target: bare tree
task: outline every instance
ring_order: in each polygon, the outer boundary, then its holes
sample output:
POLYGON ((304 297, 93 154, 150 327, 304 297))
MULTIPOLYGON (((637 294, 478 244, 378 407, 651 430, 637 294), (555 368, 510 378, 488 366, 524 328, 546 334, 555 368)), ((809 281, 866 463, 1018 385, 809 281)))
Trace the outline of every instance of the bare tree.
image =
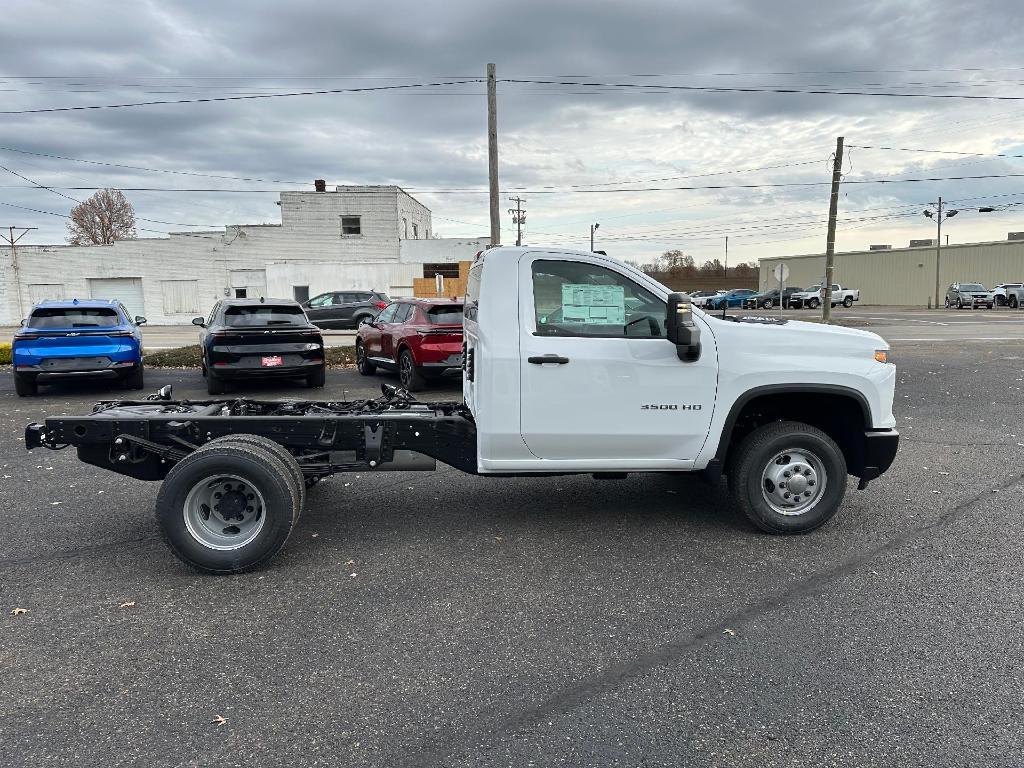
POLYGON ((84 201, 72 208, 67 226, 68 230, 67 242, 72 245, 87 245, 110 244, 118 240, 134 238, 136 234, 134 209, 121 190, 106 188, 100 190, 84 201))

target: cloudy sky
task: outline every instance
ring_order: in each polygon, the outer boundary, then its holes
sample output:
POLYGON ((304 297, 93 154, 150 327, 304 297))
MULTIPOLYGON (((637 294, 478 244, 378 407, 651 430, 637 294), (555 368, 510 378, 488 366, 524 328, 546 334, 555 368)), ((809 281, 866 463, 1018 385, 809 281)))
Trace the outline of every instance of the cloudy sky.
MULTIPOLYGON (((402 184, 433 210, 435 231, 442 236, 487 235, 485 64, 494 61, 501 81, 498 89, 502 212, 516 193, 527 200, 527 242, 586 247, 590 224, 599 221, 598 246, 621 258, 645 260, 671 247, 687 250, 699 261, 721 256, 727 234, 732 261, 823 250, 831 157, 838 134, 851 146, 844 167, 838 246, 841 250, 934 236, 934 226, 920 211, 940 194, 965 211, 944 230, 953 242, 1000 239, 1023 225, 1024 160, 999 155, 1024 155, 1024 69, 1020 6, 1007 0, 961 4, 913 1, 861 3, 654 0, 474 2, 275 2, 11 0, 4 4, 4 45, 0 47, 0 225, 38 226, 25 243, 62 243, 70 202, 103 185, 128 188, 144 234, 277 221, 276 190, 310 188, 314 177, 336 184, 402 184), (345 93, 100 109, 30 110, 289 93, 311 90, 349 90, 345 93), (847 92, 777 94, 774 90, 847 92), (877 183, 936 177, 944 181, 877 183), (995 213, 977 213, 982 205, 999 205, 995 213)), ((509 215, 503 215, 503 242, 515 239, 509 215)))

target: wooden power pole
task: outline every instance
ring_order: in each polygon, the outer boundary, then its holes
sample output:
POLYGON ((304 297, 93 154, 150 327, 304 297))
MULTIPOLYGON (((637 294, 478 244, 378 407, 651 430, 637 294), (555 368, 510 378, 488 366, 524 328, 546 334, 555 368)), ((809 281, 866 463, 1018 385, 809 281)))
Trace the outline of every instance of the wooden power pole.
POLYGON ((29 232, 38 229, 34 227, 24 227, 10 226, 7 237, 0 233, 0 238, 10 246, 11 256, 11 263, 14 280, 14 288, 17 299, 19 314, 24 316, 24 306, 21 291, 21 283, 19 267, 17 259, 17 242, 29 232), (15 236, 15 230, 22 230, 19 235, 15 236))
POLYGON ((489 185, 490 211, 490 246, 500 245, 500 233, 501 229, 499 207, 498 162, 497 127, 497 115, 496 76, 494 63, 488 63, 486 68, 487 78, 488 137, 489 185))
POLYGON ((839 192, 843 159, 843 153, 844 137, 840 136, 837 140, 834 158, 828 221, 822 306, 822 318, 824 322, 831 322, 831 286, 833 282, 835 240, 839 192))

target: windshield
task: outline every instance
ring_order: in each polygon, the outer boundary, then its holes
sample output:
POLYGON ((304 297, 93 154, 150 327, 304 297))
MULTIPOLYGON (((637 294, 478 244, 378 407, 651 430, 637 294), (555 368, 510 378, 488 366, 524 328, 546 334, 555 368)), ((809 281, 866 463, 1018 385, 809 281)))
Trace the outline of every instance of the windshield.
POLYGON ((974 283, 969 283, 965 284, 961 284, 960 289, 966 291, 986 291, 986 288, 982 284, 974 283))
POLYGON ((259 305, 257 306, 240 306, 228 307, 225 311, 224 321, 226 326, 239 327, 249 327, 273 325, 305 325, 307 321, 303 310, 297 305, 259 305))
POLYGON ((463 317, 463 306, 459 305, 445 305, 427 308, 426 314, 428 321, 433 324, 455 324, 462 325, 463 317))
POLYGON ((27 323, 28 327, 37 328, 79 328, 112 327, 119 326, 121 322, 116 311, 111 308, 93 308, 71 307, 69 308, 42 308, 34 310, 27 323))

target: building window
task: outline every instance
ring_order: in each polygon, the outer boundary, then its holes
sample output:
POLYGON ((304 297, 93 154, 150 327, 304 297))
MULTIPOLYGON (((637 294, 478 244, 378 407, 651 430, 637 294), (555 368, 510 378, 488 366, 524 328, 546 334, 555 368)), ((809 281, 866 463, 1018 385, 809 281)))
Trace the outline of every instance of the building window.
POLYGON ((413 239, 418 239, 418 225, 414 223, 413 223, 412 227, 413 235, 413 239))
POLYGON ((361 235, 361 217, 357 216, 341 216, 341 233, 343 236, 350 235, 361 235))
POLYGON ((247 298, 247 288, 234 288, 234 298, 238 299, 242 299, 247 298))
POLYGON ((405 218, 402 219, 404 231, 404 238, 408 240, 409 234, 408 220, 405 218))
POLYGON ((293 298, 300 303, 308 302, 309 298, 309 285, 295 285, 293 288, 293 298))
POLYGON ((439 274, 446 278, 459 278, 459 265, 456 261, 452 263, 429 263, 423 265, 423 278, 432 278, 439 274))

